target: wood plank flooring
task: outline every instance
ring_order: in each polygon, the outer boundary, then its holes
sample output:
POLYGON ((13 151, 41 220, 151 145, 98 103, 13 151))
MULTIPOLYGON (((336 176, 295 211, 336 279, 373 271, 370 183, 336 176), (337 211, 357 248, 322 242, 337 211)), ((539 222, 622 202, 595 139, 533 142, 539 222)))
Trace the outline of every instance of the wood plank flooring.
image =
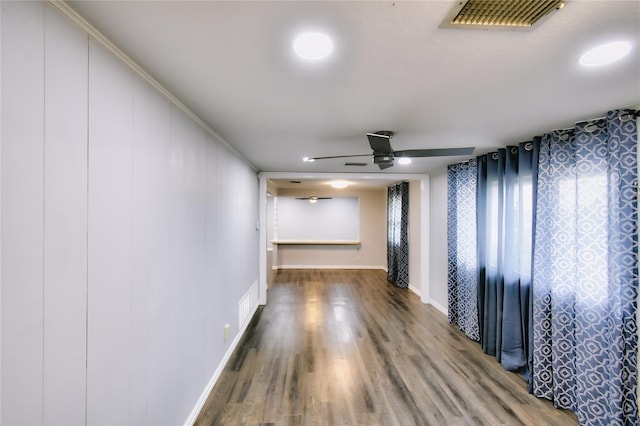
POLYGON ((576 417, 568 411, 555 409, 551 403, 528 394, 525 382, 517 375, 503 370, 493 357, 482 353, 480 346, 449 325, 446 317, 431 306, 422 304, 417 296, 408 290, 399 289, 389 284, 383 271, 363 270, 287 270, 276 273, 268 291, 268 304, 258 311, 204 406, 196 425, 537 425, 577 425, 576 417))

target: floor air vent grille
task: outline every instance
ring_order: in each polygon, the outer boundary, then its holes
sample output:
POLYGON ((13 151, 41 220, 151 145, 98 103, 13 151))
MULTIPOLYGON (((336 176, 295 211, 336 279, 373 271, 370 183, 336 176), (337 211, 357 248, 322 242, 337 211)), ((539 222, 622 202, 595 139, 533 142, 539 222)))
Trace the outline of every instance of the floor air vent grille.
POLYGON ((257 280, 248 290, 243 296, 238 303, 239 325, 239 329, 242 330, 246 323, 250 320, 258 305, 258 285, 257 280))

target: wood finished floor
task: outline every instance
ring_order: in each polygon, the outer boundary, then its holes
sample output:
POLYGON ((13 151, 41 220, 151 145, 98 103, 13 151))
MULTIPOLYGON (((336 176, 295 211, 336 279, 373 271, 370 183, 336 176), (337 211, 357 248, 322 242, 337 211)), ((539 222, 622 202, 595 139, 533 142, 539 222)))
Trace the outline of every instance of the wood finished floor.
POLYGON ((576 417, 571 412, 555 409, 550 402, 529 395, 524 381, 518 376, 503 370, 493 357, 482 353, 480 346, 449 325, 445 316, 431 306, 422 304, 417 296, 409 291, 396 288, 387 283, 385 273, 381 271, 288 270, 276 273, 269 288, 267 306, 259 309, 205 404, 196 425, 467 425, 577 425, 576 417))

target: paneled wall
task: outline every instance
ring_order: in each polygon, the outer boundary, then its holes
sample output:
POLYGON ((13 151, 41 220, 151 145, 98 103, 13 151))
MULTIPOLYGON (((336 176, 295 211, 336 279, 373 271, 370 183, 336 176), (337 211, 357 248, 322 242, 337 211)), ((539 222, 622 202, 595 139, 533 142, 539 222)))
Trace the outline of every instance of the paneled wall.
POLYGON ((238 332, 237 302, 258 279, 258 183, 254 171, 127 66, 45 2, 1 2, 1 10, 0 273, 0 423, 5 424, 181 424, 186 420, 238 332), (223 340, 223 325, 231 324, 231 339, 223 340))

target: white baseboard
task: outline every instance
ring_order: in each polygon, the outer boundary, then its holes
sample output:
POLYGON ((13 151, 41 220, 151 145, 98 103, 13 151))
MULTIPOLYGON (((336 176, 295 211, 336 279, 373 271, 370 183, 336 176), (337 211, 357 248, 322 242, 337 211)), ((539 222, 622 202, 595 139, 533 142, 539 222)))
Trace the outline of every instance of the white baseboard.
POLYGON ((421 297, 421 293, 420 293, 419 289, 411 285, 409 285, 409 289, 414 293, 420 297, 421 297))
POLYGON ((448 308, 443 306, 431 299, 429 302, 429 304, 436 308, 436 309, 442 313, 446 316, 448 316, 448 308))
POLYGON ((243 326, 239 331, 234 339, 231 343, 223 358, 209 381, 203 391, 195 406, 189 416, 184 423, 184 426, 193 426, 216 383, 223 371, 230 358, 244 334, 259 305, 260 304, 256 303, 243 326))
POLYGON ((332 270, 341 269, 348 269, 352 270, 357 269, 369 269, 386 270, 386 268, 382 266, 376 265, 281 265, 276 269, 334 269, 332 270))

